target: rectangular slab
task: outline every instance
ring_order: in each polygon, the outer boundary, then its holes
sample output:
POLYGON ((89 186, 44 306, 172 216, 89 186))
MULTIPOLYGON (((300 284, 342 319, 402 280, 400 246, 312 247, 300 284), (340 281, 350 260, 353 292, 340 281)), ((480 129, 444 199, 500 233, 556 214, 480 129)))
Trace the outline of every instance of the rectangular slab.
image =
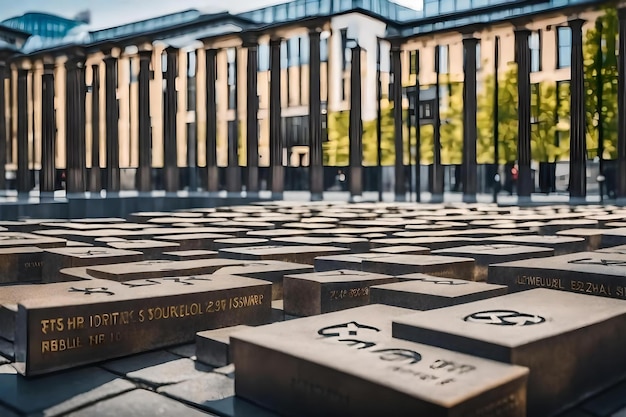
POLYGON ((246 330, 231 335, 231 343, 235 358, 235 390, 237 395, 283 415, 304 416, 398 416, 459 417, 498 416, 525 417, 525 384, 527 369, 470 356, 438 348, 391 338, 391 320, 406 314, 411 310, 379 305, 372 305, 327 314, 283 322, 246 330))
POLYGON ((532 235, 512 235, 493 237, 484 240, 485 243, 492 244, 503 244, 501 243, 514 244, 536 246, 554 249, 554 255, 562 255, 571 253, 580 252, 587 250, 587 243, 584 238, 570 236, 548 235, 532 235))
POLYGON ((285 275, 283 282, 283 298, 285 314, 296 316, 308 316, 362 306, 370 303, 370 286, 396 282, 397 279, 389 275, 350 270, 338 270, 334 271, 318 272, 305 274, 285 275))
POLYGON ((272 282, 272 300, 278 300, 283 298, 283 279, 286 274, 300 274, 313 272, 313 268, 311 265, 280 261, 266 260, 264 261, 247 261, 235 266, 227 266, 220 268, 213 273, 216 274, 222 274, 242 276, 252 278, 260 279, 272 282))
POLYGON ((106 245, 112 248, 123 250, 138 251, 144 254, 143 255, 144 259, 161 259, 164 252, 179 250, 180 245, 176 243, 153 240, 141 239, 129 240, 118 242, 110 242, 106 245))
POLYGON ((236 332, 249 328, 249 326, 243 325, 236 326, 212 330, 208 330, 197 333, 195 341, 196 349, 196 356, 198 361, 216 367, 222 367, 234 362, 230 347, 230 335, 236 332))
POLYGON ((125 281, 138 279, 159 278, 169 276, 186 276, 198 274, 209 274, 214 272, 220 268, 227 266, 241 265, 243 262, 234 260, 213 258, 209 259, 182 261, 154 260, 119 264, 103 265, 88 267, 85 271, 92 277, 117 281, 125 281))
POLYGON ((10 232, 0 231, 0 248, 9 248, 26 246, 44 248, 57 248, 66 246, 66 240, 59 238, 45 236, 41 236, 36 234, 16 232, 10 232))
POLYGON ((348 254, 324 256, 317 257, 314 262, 315 270, 319 272, 326 271, 330 271, 342 269, 346 269, 359 271, 363 271, 363 261, 367 259, 377 259, 396 256, 396 254, 372 253, 362 253, 348 254))
POLYGON ((286 246, 280 245, 267 245, 261 246, 223 249, 219 250, 220 257, 232 259, 249 260, 273 260, 313 265, 315 257, 319 256, 349 253, 349 249, 330 246, 315 246, 293 245, 286 246))
POLYGON ((610 385, 626 375, 626 338, 617 336, 626 333, 626 302, 543 289, 537 289, 396 318, 393 325, 393 337, 427 344, 517 365, 526 366, 530 369, 528 385, 528 416, 549 416, 589 395, 610 385))
POLYGON ((375 248, 370 251, 377 253, 393 254, 414 255, 426 255, 430 253, 430 249, 427 247, 418 246, 410 245, 400 245, 396 246, 388 246, 375 248))
POLYGON ((209 250, 178 250, 180 251, 164 252, 161 257, 164 260, 172 260, 177 261, 190 260, 207 259, 214 258, 218 257, 218 252, 209 250))
POLYGON ((474 260, 470 258, 466 258, 449 256, 423 255, 396 255, 382 258, 366 259, 362 260, 362 270, 368 272, 383 273, 396 276, 414 273, 422 273, 442 277, 472 280, 474 272, 474 260))
POLYGON ((149 350, 193 341, 198 331, 242 324, 258 325, 269 322, 271 311, 271 283, 243 277, 227 276, 197 275, 199 276, 139 280, 113 284, 106 287, 76 286, 73 291, 51 298, 27 300, 19 303, 16 324, 16 369, 26 376, 41 374, 149 350))
POLYGON ((558 236, 567 236, 584 238, 587 244, 586 251, 593 251, 601 248, 602 242, 602 235, 604 229, 578 228, 573 228, 559 231, 555 233, 558 236))
POLYGON ((498 264, 494 264, 489 267, 488 282, 508 286, 511 292, 535 288, 546 288, 612 298, 626 299, 626 255, 611 253, 589 252, 582 252, 573 254, 551 257, 548 262, 538 262, 532 259, 498 264))
POLYGON ((154 237, 157 240, 161 240, 178 244, 180 249, 185 251, 194 250, 213 250, 213 240, 232 238, 235 236, 224 233, 187 233, 185 228, 180 228, 179 234, 162 235, 154 237))
POLYGON ((406 245, 420 246, 429 248, 431 250, 443 249, 453 247, 469 245, 477 241, 476 239, 468 237, 400 237, 377 239, 370 240, 371 248, 379 248, 391 246, 406 245))
POLYGON ((375 304, 383 304, 416 310, 428 310, 446 307, 453 305, 466 303, 507 294, 507 286, 467 281, 456 279, 436 277, 424 274, 410 274, 399 276, 400 282, 370 287, 370 303, 375 304))
POLYGON ((44 264, 42 272, 42 282, 57 282, 63 280, 59 273, 61 269, 74 267, 111 264, 142 261, 144 257, 142 252, 102 247, 66 247, 66 248, 47 249, 44 254, 44 264))
POLYGON ((473 245, 437 250, 432 252, 433 255, 464 257, 475 259, 473 281, 485 281, 487 278, 489 265, 495 263, 499 263, 531 258, 542 258, 554 255, 554 249, 539 247, 500 243, 485 245, 473 245))
POLYGON ((296 237, 280 237, 271 239, 272 242, 279 245, 324 245, 347 248, 354 253, 360 253, 369 251, 370 247, 369 240, 361 237, 325 237, 303 236, 298 236, 296 237))
POLYGON ((36 282, 41 281, 43 264, 43 254, 44 250, 40 248, 32 246, 21 246, 12 248, 9 247, 0 248, 0 284, 24 282, 36 282))

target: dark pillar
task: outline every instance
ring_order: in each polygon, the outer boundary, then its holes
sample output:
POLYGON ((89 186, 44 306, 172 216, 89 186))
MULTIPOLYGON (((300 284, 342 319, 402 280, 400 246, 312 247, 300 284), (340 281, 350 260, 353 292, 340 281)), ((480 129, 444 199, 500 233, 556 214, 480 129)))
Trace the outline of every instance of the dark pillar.
POLYGON ((476 149, 476 138, 477 134, 476 117, 477 106, 476 91, 476 73, 477 63, 476 48, 478 40, 472 37, 463 39, 464 57, 464 86, 463 90, 464 100, 463 148, 463 200, 467 202, 476 202, 477 180, 476 149))
POLYGON ((351 49, 350 100, 349 137, 349 147, 350 179, 349 185, 351 198, 362 195, 362 114, 361 91, 361 54, 362 48, 357 45, 351 49))
POLYGON ((84 57, 80 56, 69 57, 65 64, 66 72, 66 123, 65 127, 66 135, 66 192, 69 194, 86 192, 86 188, 85 121, 85 95, 86 91, 85 84, 84 57))
MULTIPOLYGON (((618 114, 622 115, 626 114, 626 7, 618 9, 619 26, 618 79, 618 114)), ((626 117, 618 117, 618 139, 617 144, 618 160, 616 176, 617 185, 616 190, 616 196, 619 198, 626 198, 626 117)))
POLYGON ((42 119, 41 128, 42 139, 40 181, 40 192, 45 193, 53 193, 55 189, 55 137, 56 125, 54 115, 54 64, 45 63, 44 66, 44 72, 42 76, 42 111, 41 115, 42 119))
POLYGON ((28 164, 29 160, 28 153, 29 149, 28 138, 28 119, 27 96, 28 70, 19 68, 17 82, 17 179, 17 190, 19 194, 26 194, 31 190, 30 173, 28 164))
POLYGON ((139 59, 138 92, 139 96, 138 103, 138 136, 139 156, 138 179, 138 183, 137 187, 139 192, 148 192, 152 190, 151 177, 151 157, 152 153, 151 130, 150 107, 150 64, 152 57, 152 51, 148 50, 143 50, 139 52, 139 59))
POLYGON ((403 158, 403 152, 404 148, 403 143, 402 105, 402 86, 401 53, 399 42, 393 41, 391 44, 391 61, 393 81, 393 89, 392 93, 394 102, 394 108, 393 112, 394 122, 395 165, 394 171, 395 173, 395 201, 405 201, 406 197, 405 176, 403 158))
POLYGON ((92 99, 91 114, 92 133, 91 154, 91 168, 89 178, 89 190, 92 192, 98 193, 102 190, 100 160, 100 67, 97 63, 92 66, 92 84, 91 95, 92 99))
POLYGON ((5 179, 6 173, 5 168, 7 157, 7 130, 6 115, 5 92, 5 79, 7 75, 7 65, 2 56, 0 58, 0 190, 6 189, 6 183, 5 179))
POLYGON ((207 184, 207 191, 216 193, 219 189, 219 172, 217 164, 217 116, 216 95, 217 63, 217 49, 207 49, 206 52, 206 148, 207 184))
POLYGON ((419 50, 416 50, 415 64, 416 70, 415 93, 414 104, 416 137, 415 150, 415 178, 416 202, 421 202, 421 118, 419 110, 420 100, 420 83, 419 79, 420 71, 420 57, 419 50))
POLYGON ((233 71, 235 80, 234 79, 235 90, 233 111, 234 113, 234 121, 230 124, 228 129, 226 181, 226 189, 229 193, 232 192, 240 193, 241 189, 241 170, 239 164, 239 157, 238 153, 239 145, 239 97, 238 99, 239 92, 238 59, 239 51, 235 47, 235 52, 234 67, 233 71))
POLYGON ((440 105, 440 48, 438 44, 435 49, 435 70, 436 74, 434 115, 433 138, 434 146, 433 163, 431 173, 431 181, 432 191, 431 202, 439 202, 443 201, 444 183, 444 176, 443 167, 441 164, 441 141, 440 132, 441 128, 440 105))
POLYGON ((257 85, 258 63, 258 45, 256 37, 247 37, 244 41, 243 46, 247 51, 247 87, 246 92, 247 96, 246 111, 246 124, 247 140, 246 144, 247 156, 247 192, 257 193, 259 190, 258 165, 259 161, 258 138, 258 90, 257 85))
POLYGON ((324 184, 323 159, 322 136, 321 105, 321 100, 320 71, 321 67, 320 44, 320 32, 317 28, 309 31, 309 126, 310 144, 309 142, 310 164, 309 168, 311 200, 317 201, 323 199, 324 184))
POLYGON ((377 113, 376 120, 376 132, 377 154, 377 177, 378 197, 378 201, 383 201, 383 179, 382 156, 382 113, 381 102, 382 96, 381 73, 381 54, 380 39, 377 39, 376 64, 376 102, 377 100, 376 109, 377 113))
POLYGON ((571 121, 570 144, 570 183, 569 188, 570 194, 570 198, 584 198, 586 195, 586 142, 585 119, 585 107, 584 103, 585 99, 584 74, 582 47, 582 26, 585 20, 579 19, 574 19, 569 21, 572 39, 571 58, 571 98, 570 109, 571 121))
POLYGON ((105 97, 106 143, 106 163, 107 181, 106 188, 107 192, 118 192, 120 189, 119 148, 118 125, 119 120, 118 115, 118 108, 116 87, 117 75, 117 58, 108 55, 104 60, 105 66, 105 97))
POLYGON ((530 31, 525 28, 520 28, 515 30, 515 56, 518 68, 518 74, 517 78, 518 84, 518 179, 517 184, 519 197, 530 197, 533 187, 531 171, 530 165, 531 161, 531 106, 530 83, 530 63, 531 59, 529 45, 529 39, 530 31))
POLYGON ((280 59, 281 39, 271 39, 270 44, 270 123, 270 159, 271 181, 271 190, 273 194, 283 195, 284 190, 284 170, 282 162, 282 145, 281 122, 281 72, 280 59))
POLYGON ((177 164, 177 137, 176 133, 177 113, 177 93, 176 89, 177 65, 177 59, 178 49, 173 47, 168 47, 166 50, 167 57, 166 84, 164 102, 163 126, 164 152, 164 174, 165 192, 174 192, 178 191, 179 185, 179 174, 177 164))

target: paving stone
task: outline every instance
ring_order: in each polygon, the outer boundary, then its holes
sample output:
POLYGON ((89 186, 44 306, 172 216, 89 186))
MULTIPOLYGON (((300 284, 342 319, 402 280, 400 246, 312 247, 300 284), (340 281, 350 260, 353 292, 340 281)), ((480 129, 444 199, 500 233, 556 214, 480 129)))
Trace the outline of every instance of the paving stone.
POLYGON ((623 382, 595 396, 582 404, 579 408, 595 416, 608 416, 620 411, 626 407, 626 382, 623 382))
POLYGON ((101 288, 83 288, 49 299, 37 299, 25 300, 18 305, 15 345, 17 369, 26 376, 41 374, 140 352, 193 341, 197 331, 241 324, 267 324, 271 318, 271 283, 244 277, 220 275, 199 275, 201 276, 154 279, 112 283, 106 290, 101 288))
POLYGON ((430 310, 507 294, 507 286, 482 283, 446 278, 442 278, 421 274, 399 275, 400 282, 374 286, 370 287, 370 303, 375 304, 383 304, 417 310, 430 310))
POLYGON ((14 346, 13 342, 10 341, 2 338, 0 338, 0 356, 9 360, 10 361, 14 361, 15 357, 14 346))
POLYGON ((474 273, 474 260, 470 258, 447 256, 425 255, 396 255, 369 259, 362 260, 362 269, 367 272, 384 273, 395 276, 413 273, 423 273, 440 277, 463 279, 472 280, 474 273))
POLYGON ((211 371, 212 368, 188 358, 181 358, 127 373, 126 378, 144 385, 148 385, 154 387, 173 384, 202 376, 211 371))
POLYGON ((13 409, 25 414, 47 416, 58 416, 100 400, 128 391, 136 387, 130 382, 119 378, 113 374, 100 369, 91 367, 33 379, 27 379, 16 373, 14 369, 8 365, 0 366, 0 402, 13 409))
POLYGON ((0 415, 2 415, 4 417, 18 417, 18 414, 15 413, 11 410, 0 405, 0 415))
POLYGON ((472 280, 477 281, 486 281, 488 274, 488 268, 490 264, 506 262, 511 262, 517 260, 526 259, 542 258, 554 255, 554 249, 541 247, 518 245, 502 243, 496 243, 487 245, 473 245, 432 251, 433 255, 451 256, 471 258, 475 261, 472 280))
POLYGON ((137 389, 127 393, 99 402, 91 406, 69 414, 67 417, 117 417, 124 416, 143 417, 166 416, 175 416, 196 417, 212 415, 185 405, 179 402, 158 394, 142 389, 137 389))
POLYGON ((286 275, 283 282, 284 292, 284 312, 289 315, 300 316, 308 316, 362 306, 370 303, 370 286, 396 282, 396 278, 389 275, 342 269, 343 270, 308 273, 309 274, 286 275))
POLYGON ((220 257, 231 259, 248 260, 272 260, 313 265, 315 257, 319 256, 340 254, 349 252, 349 249, 330 246, 316 246, 294 245, 286 246, 280 245, 267 245, 261 246, 223 249, 219 251, 220 257))
POLYGON ((362 271, 363 269, 363 261, 367 259, 377 259, 396 256, 395 254, 375 253, 358 253, 356 254, 346 254, 338 255, 320 256, 315 259, 314 265, 317 272, 330 271, 344 269, 362 271))
POLYGON ((277 415, 265 409, 259 407, 249 402, 235 396, 234 382, 231 378, 215 373, 211 373, 199 378, 173 385, 160 388, 159 392, 170 397, 205 410, 211 412, 227 417, 277 417, 277 415))
POLYGON ((195 343, 189 343, 176 346, 166 348, 167 351, 176 354, 176 355, 196 360, 195 353, 196 348, 195 343))
POLYGON ((164 349, 145 353, 132 355, 124 358, 106 361, 100 364, 99 366, 118 375, 125 376, 130 373, 136 372, 146 368, 148 368, 175 361, 181 357, 164 349))
POLYGON ((33 246, 23 246, 19 247, 7 247, 0 248, 0 284, 23 282, 36 282, 41 281, 43 262, 43 249, 33 246))
POLYGON ((272 316, 271 320, 272 322, 283 321, 285 320, 284 305, 284 303, 282 299, 278 300, 273 300, 272 303, 272 316))
POLYGON ((227 365, 219 368, 214 368, 213 372, 229 377, 229 378, 234 379, 235 368, 233 363, 231 363, 227 365))
POLYGON ((626 339, 614 336, 626 332, 626 305, 623 301, 543 289, 536 289, 445 308, 418 313, 394 319, 393 336, 399 338, 441 347, 496 360, 528 367, 530 371, 528 386, 528 416, 547 416, 567 408, 586 396, 605 388, 626 375, 626 358, 623 354, 626 344, 626 339))
POLYGON ((142 261, 144 257, 142 252, 100 247, 94 248, 59 248, 46 250, 43 255, 42 281, 50 283, 59 281, 63 278, 58 274, 60 270, 66 268, 85 266, 112 264, 128 262, 137 262, 142 261))
POLYGON ((525 384, 527 369, 504 364, 438 348, 391 338, 391 320, 412 311, 378 304, 269 325, 238 332, 230 338, 235 353, 236 395, 285 415, 314 416, 322 415, 349 416, 469 416, 490 414, 520 417, 525 416, 525 384))
POLYGON ((626 299, 626 255, 611 253, 589 252, 582 252, 552 257, 549 261, 540 263, 535 260, 524 260, 490 265, 489 270, 488 282, 508 286, 511 291, 517 291, 540 287, 612 298, 626 299))
POLYGON ((189 250, 185 251, 181 250, 182 251, 164 252, 161 257, 164 260, 169 260, 180 261, 187 260, 210 259, 218 257, 218 251, 202 250, 189 250))
POLYGON ((225 328, 205 331, 196 333, 196 356, 198 361, 212 366, 219 367, 225 366, 233 362, 230 350, 230 335, 238 331, 249 328, 249 326, 242 325, 225 328))

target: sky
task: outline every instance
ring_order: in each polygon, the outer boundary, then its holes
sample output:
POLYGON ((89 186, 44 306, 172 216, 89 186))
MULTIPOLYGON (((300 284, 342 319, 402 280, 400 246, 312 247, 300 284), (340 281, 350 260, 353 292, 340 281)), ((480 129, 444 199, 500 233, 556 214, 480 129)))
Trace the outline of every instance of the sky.
MULTIPOLYGON (((37 11, 51 13, 72 18, 79 12, 86 9, 91 10, 91 29, 97 29, 114 26, 166 14, 194 8, 204 12, 215 12, 228 10, 234 13, 245 11, 285 2, 285 0, 236 0, 229 3, 222 0, 16 0, 0 0, 0 21, 10 17, 18 16, 29 11, 37 11)), ((418 7, 422 0, 394 0, 394 2, 410 7, 418 7)))

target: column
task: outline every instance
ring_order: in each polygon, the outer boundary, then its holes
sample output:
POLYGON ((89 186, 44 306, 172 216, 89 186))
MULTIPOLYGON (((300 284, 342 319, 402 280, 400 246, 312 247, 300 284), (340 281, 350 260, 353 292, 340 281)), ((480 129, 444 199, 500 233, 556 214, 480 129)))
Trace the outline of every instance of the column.
POLYGON ((258 89, 257 85, 258 65, 258 40, 253 36, 247 35, 244 40, 243 46, 247 51, 246 109, 247 157, 247 185, 246 190, 250 193, 257 193, 259 190, 259 180, 258 176, 259 170, 258 129, 258 89))
POLYGON ((219 170, 217 164, 217 108, 216 101, 217 61, 217 49, 206 49, 206 58, 206 148, 207 184, 207 191, 216 193, 219 189, 219 170))
POLYGON ((233 73, 235 89, 233 112, 235 117, 232 124, 229 123, 229 128, 227 134, 227 157, 226 180, 226 188, 227 192, 234 192, 239 193, 241 190, 241 170, 239 166, 238 150, 239 146, 239 99, 238 88, 239 84, 238 67, 238 62, 239 50, 235 47, 235 55, 233 65, 233 73))
POLYGON ((420 78, 419 80, 420 72, 420 50, 415 51, 416 56, 415 57, 416 77, 414 89, 415 89, 415 95, 414 100, 415 106, 414 111, 416 135, 415 148, 415 180, 416 202, 421 202, 421 118, 419 110, 420 108, 420 78))
POLYGON ((55 147, 56 125, 54 117, 54 63, 44 63, 44 72, 42 76, 42 111, 41 115, 42 119, 42 140, 41 159, 40 184, 40 192, 44 192, 53 193, 55 189, 55 147))
MULTIPOLYGON (((622 115, 626 114, 626 7, 618 9, 619 26, 618 79, 618 114, 622 115)), ((626 117, 618 117, 618 137, 617 144, 618 160, 616 176, 617 187, 616 188, 616 194, 618 198, 626 198, 626 117)))
POLYGON ((138 183, 137 187, 139 192, 148 192, 152 190, 151 177, 151 157, 152 153, 150 107, 150 64, 152 57, 152 50, 141 50, 139 53, 138 95, 138 144, 139 152, 138 183))
POLYGON ((179 185, 179 176, 177 164, 177 137, 176 133, 177 113, 177 96, 176 87, 177 59, 178 49, 170 46, 166 50, 167 57, 166 84, 165 90, 163 126, 164 144, 164 157, 165 161, 164 168, 164 180, 166 192, 174 192, 178 191, 179 185))
POLYGON ((97 63, 92 66, 92 83, 91 96, 92 100, 91 109, 91 124, 92 130, 91 157, 91 168, 89 178, 89 190, 95 193, 99 193, 102 188, 100 161, 100 67, 97 63))
POLYGON ((478 39, 472 37, 463 39, 464 57, 464 84, 463 88, 464 106, 463 141, 463 169, 462 173, 463 195, 463 201, 470 202, 476 202, 477 180, 476 147, 477 128, 476 121, 477 102, 476 93, 476 77, 477 59, 476 52, 478 39))
POLYGON ((318 201, 323 199, 324 183, 322 136, 321 103, 321 93, 320 72, 321 66, 320 43, 320 30, 317 28, 309 30, 309 138, 310 136, 309 149, 310 158, 309 167, 309 173, 311 200, 318 201))
POLYGON ((399 41, 392 41, 391 46, 391 61, 393 81, 393 86, 392 97, 394 101, 394 109, 393 111, 394 125, 395 161, 395 201, 405 201, 406 197, 405 176, 403 158, 403 152, 404 148, 403 143, 402 105, 402 82, 401 53, 399 41))
POLYGON ((441 91, 440 84, 440 48, 438 44, 435 49, 435 68, 436 72, 435 95, 434 115, 433 138, 433 164, 431 168, 431 194, 432 192, 431 202, 439 202, 443 201, 444 183, 444 172, 443 167, 441 164, 441 138, 440 133, 441 127, 440 104, 441 103, 440 96, 441 91))
POLYGON ((77 193, 82 193, 86 191, 85 126, 85 95, 86 91, 85 84, 84 57, 80 56, 70 56, 65 64, 66 70, 66 114, 65 121, 66 143, 66 191, 68 194, 77 193))
POLYGON ((28 120, 27 93, 28 69, 18 68, 17 77, 17 179, 16 177, 18 194, 28 194, 31 188, 28 154, 29 149, 28 142, 28 120))
POLYGON ((349 161, 350 165, 349 180, 349 186, 351 198, 362 195, 362 114, 361 91, 361 54, 362 48, 357 45, 351 49, 350 100, 349 137, 349 161))
POLYGON ((119 124, 116 80, 117 82, 117 58, 109 55, 104 58, 105 68, 105 109, 106 131, 106 163, 107 181, 105 189, 109 192, 119 192, 120 188, 119 147, 119 124))
POLYGON ((6 174, 5 167, 6 163, 7 137, 6 108, 5 97, 6 97, 5 90, 5 82, 8 67, 4 57, 0 55, 0 190, 6 189, 6 183, 5 178, 6 174))
POLYGON ((517 78, 518 84, 518 171, 517 192, 519 197, 530 197, 533 187, 530 164, 531 162, 531 106, 530 83, 530 65, 531 59, 529 45, 528 41, 530 32, 527 28, 517 28, 515 31, 515 55, 518 68, 518 74, 517 78))
POLYGON ((269 116, 270 120, 270 154, 271 190, 273 194, 283 195, 284 187, 284 170, 282 160, 282 148, 281 115, 281 64, 280 59, 281 39, 271 39, 270 44, 270 112, 269 116))
POLYGON ((570 183, 569 188, 570 194, 570 198, 584 198, 586 195, 586 142, 585 119, 585 99, 584 76, 582 45, 582 27, 585 20, 579 19, 573 19, 568 22, 571 30, 572 41, 571 56, 571 98, 570 109, 571 121, 570 144, 570 183))

